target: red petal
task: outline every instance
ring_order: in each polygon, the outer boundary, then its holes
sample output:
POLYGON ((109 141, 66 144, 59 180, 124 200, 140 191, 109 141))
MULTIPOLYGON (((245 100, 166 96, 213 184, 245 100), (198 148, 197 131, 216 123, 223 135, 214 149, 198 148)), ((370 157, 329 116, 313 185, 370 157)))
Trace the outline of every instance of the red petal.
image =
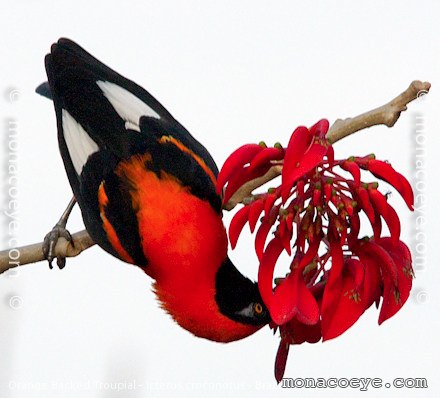
POLYGON ((321 205, 322 191, 319 189, 314 189, 313 194, 313 200, 312 198, 313 204, 316 208, 317 207, 321 205))
POLYGON ((378 245, 379 244, 386 248, 389 247, 395 252, 398 252, 407 266, 411 267, 412 262, 412 258, 411 253, 408 247, 404 242, 400 241, 397 247, 398 248, 390 246, 392 240, 388 237, 383 237, 378 241, 378 245))
POLYGON ((280 326, 280 330, 282 335, 283 340, 290 344, 301 344, 305 342, 312 343, 316 343, 321 340, 321 325, 320 321, 313 325, 307 325, 302 323, 295 318, 284 325, 280 326))
MULTIPOLYGON (((281 195, 284 203, 288 199, 291 190, 296 181, 321 163, 327 151, 329 146, 326 141, 315 139, 315 140, 299 161, 288 166, 284 163, 282 174, 282 186, 281 195)), ((287 150, 286 152, 285 162, 287 159, 287 150)))
POLYGON ((356 186, 360 186, 360 180, 361 174, 359 165, 355 162, 354 161, 346 160, 347 161, 343 161, 340 165, 340 167, 350 173, 353 177, 356 186))
POLYGON ((250 206, 246 205, 235 214, 230 224, 229 231, 229 238, 231 245, 232 249, 234 249, 237 243, 240 234, 244 226, 248 220, 249 210, 250 212, 250 206))
POLYGON ((367 216, 369 220, 372 225, 375 223, 375 214, 374 209, 372 206, 368 192, 364 187, 360 186, 356 188, 356 190, 357 198, 360 206, 367 216))
POLYGON ((262 221, 262 222, 257 232, 255 239, 255 250, 257 255, 260 262, 261 263, 263 256, 264 249, 267 238, 268 235, 272 226, 265 217, 262 221))
POLYGON ((263 210, 264 206, 264 201, 263 199, 259 199, 249 204, 250 208, 249 215, 248 220, 249 218, 249 224, 251 232, 253 233, 256 225, 263 210))
POLYGON ((345 271, 349 273, 353 279, 354 285, 356 288, 360 288, 364 281, 365 273, 365 268, 363 264, 358 260, 353 258, 349 258, 345 260, 345 271))
POLYGON ((387 250, 386 250, 380 245, 372 241, 363 242, 352 249, 360 258, 362 262, 364 256, 375 261, 380 267, 382 272, 383 278, 387 275, 396 286, 398 282, 398 272, 397 267, 393 259, 387 250))
POLYGON ((296 188, 297 196, 299 197, 303 197, 304 195, 305 181, 303 180, 298 180, 296 184, 296 188))
POLYGON ((408 299, 412 286, 413 271, 410 257, 408 258, 409 250, 403 242, 399 241, 397 246, 388 238, 382 238, 379 243, 390 254, 397 266, 398 278, 397 286, 388 276, 384 275, 383 299, 379 319, 379 325, 394 315, 399 311, 408 299))
POLYGON ((352 216, 354 211, 353 201, 352 199, 347 197, 344 195, 345 196, 341 196, 342 201, 344 205, 344 208, 347 212, 349 216, 352 216))
POLYGON ((226 160, 218 176, 217 181, 217 193, 221 193, 222 189, 231 176, 245 165, 251 161, 256 155, 264 149, 263 147, 257 144, 245 144, 233 152, 226 160))
POLYGON ((374 238, 375 240, 380 239, 381 234, 382 230, 382 223, 380 215, 377 211, 375 211, 375 215, 374 222, 372 225, 373 232, 374 238))
POLYGON ((332 145, 330 145, 326 154, 326 156, 328 160, 330 167, 333 167, 334 163, 334 149, 332 145))
POLYGON ((310 131, 313 136, 318 136, 321 138, 325 138, 326 133, 328 132, 329 126, 329 121, 326 119, 321 119, 310 128, 310 131))
POLYGON ((413 210, 414 200, 413 190, 411 186, 405 177, 396 171, 394 169, 390 164, 379 160, 374 159, 370 159, 367 164, 367 168, 371 173, 377 177, 387 182, 393 186, 400 194, 405 201, 410 210, 413 210))
POLYGON ((395 244, 399 241, 401 228, 399 218, 396 212, 393 207, 389 204, 384 196, 378 190, 374 189, 369 189, 368 192, 372 202, 377 212, 383 217, 385 221, 388 226, 391 236, 395 244))
POLYGON ((330 251, 332 258, 332 265, 328 275, 328 279, 324 291, 321 309, 323 324, 323 330, 328 327, 327 320, 330 320, 335 312, 337 303, 341 294, 342 284, 342 280, 341 276, 344 262, 342 248, 339 242, 332 241, 330 244, 330 251))
POLYGON ((365 274, 363 284, 363 292, 362 298, 365 302, 365 307, 368 308, 375 302, 380 299, 382 291, 382 279, 379 265, 374 261, 367 258, 362 258, 362 262, 365 266, 365 274))
POLYGON ((295 167, 297 163, 298 163, 309 146, 312 139, 312 135, 307 128, 303 126, 298 126, 294 131, 291 136, 287 147, 285 151, 284 162, 283 168, 287 167, 290 168, 295 167))
POLYGON ((332 184, 328 183, 327 182, 324 186, 324 190, 325 198, 327 203, 331 200, 332 196, 333 188, 332 184))
POLYGON ((290 257, 291 253, 291 244, 292 232, 288 230, 285 217, 280 222, 278 228, 279 235, 281 239, 284 248, 290 257))
POLYGON ((359 283, 356 279, 359 278, 363 279, 364 275, 364 268, 362 264, 359 260, 352 259, 345 262, 344 270, 339 293, 333 303, 334 310, 323 314, 322 319, 322 326, 323 340, 328 340, 336 337, 342 334, 354 324, 364 312, 367 308, 358 287, 359 283), (358 275, 361 271, 362 275, 358 275), (353 277, 354 273, 357 277, 353 277))
POLYGON ((234 193, 247 182, 254 179, 266 174, 270 167, 270 165, 264 168, 260 168, 249 171, 249 165, 239 170, 233 175, 231 177, 225 190, 224 195, 223 202, 227 203, 234 193))
POLYGON ((312 263, 312 262, 315 258, 317 256, 321 240, 320 238, 315 240, 314 240, 312 244, 311 243, 307 251, 301 259, 298 266, 298 269, 302 271, 307 266, 312 263))
POLYGON ((305 284, 302 272, 299 268, 295 268, 279 286, 275 289, 273 301, 269 307, 269 311, 274 322, 280 325, 287 322, 296 316, 299 321, 305 324, 311 325, 316 324, 319 320, 319 308, 316 300, 305 284))
POLYGON ((349 219, 350 219, 350 232, 348 236, 349 245, 350 244, 354 243, 358 238, 360 230, 360 219, 358 213, 354 213, 349 219))
POLYGON ((284 149, 281 148, 267 147, 257 154, 252 160, 249 167, 251 171, 259 168, 263 166, 272 166, 271 161, 277 160, 281 160, 284 156, 284 149))
POLYGON ((287 360, 290 346, 289 343, 287 343, 282 339, 279 346, 276 356, 274 373, 277 383, 280 383, 283 378, 285 370, 287 360))
POLYGON ((264 302, 269 309, 269 312, 271 306, 273 302, 273 291, 272 287, 273 285, 273 276, 276 263, 278 258, 281 254, 283 250, 283 246, 279 237, 275 236, 269 243, 265 251, 259 268, 258 277, 258 285, 261 296, 264 302))
POLYGON ((266 216, 269 215, 272 208, 275 202, 279 196, 277 192, 269 194, 268 194, 265 200, 264 211, 266 216))
POLYGON ((286 216, 286 226, 289 232, 292 232, 293 230, 293 215, 294 214, 290 213, 286 216))

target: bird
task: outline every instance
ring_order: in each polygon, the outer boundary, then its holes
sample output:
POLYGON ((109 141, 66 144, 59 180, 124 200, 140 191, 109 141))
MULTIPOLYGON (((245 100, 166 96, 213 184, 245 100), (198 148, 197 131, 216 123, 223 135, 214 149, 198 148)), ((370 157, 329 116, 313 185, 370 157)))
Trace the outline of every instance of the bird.
POLYGON ((256 332, 271 321, 268 310, 261 298, 257 285, 238 270, 228 256, 228 238, 222 218, 222 196, 216 192, 217 166, 207 149, 200 143, 149 93, 139 85, 114 71, 70 39, 62 38, 53 44, 44 61, 48 80, 37 88, 37 92, 53 100, 57 123, 59 149, 75 199, 79 206, 86 229, 94 242, 107 252, 123 261, 139 267, 154 280, 153 289, 162 308, 182 327, 197 337, 224 343, 242 339, 256 332))

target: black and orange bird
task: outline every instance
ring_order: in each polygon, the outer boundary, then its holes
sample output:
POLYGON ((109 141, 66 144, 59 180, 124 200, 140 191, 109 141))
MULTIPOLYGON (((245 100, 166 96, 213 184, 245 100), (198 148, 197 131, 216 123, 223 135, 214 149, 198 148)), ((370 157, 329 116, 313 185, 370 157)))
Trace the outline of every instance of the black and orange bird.
POLYGON ((117 258, 140 267, 155 280, 153 288, 162 306, 178 324, 197 336, 220 342, 228 342, 241 339, 255 332, 270 321, 267 309, 262 301, 257 285, 239 272, 227 255, 228 241, 222 218, 222 201, 216 190, 217 166, 209 153, 152 95, 135 83, 123 77, 99 61, 71 40, 61 38, 51 49, 45 60, 48 82, 36 90, 53 98, 57 122, 59 147, 74 197, 79 205, 86 228, 92 239, 103 249, 117 258))

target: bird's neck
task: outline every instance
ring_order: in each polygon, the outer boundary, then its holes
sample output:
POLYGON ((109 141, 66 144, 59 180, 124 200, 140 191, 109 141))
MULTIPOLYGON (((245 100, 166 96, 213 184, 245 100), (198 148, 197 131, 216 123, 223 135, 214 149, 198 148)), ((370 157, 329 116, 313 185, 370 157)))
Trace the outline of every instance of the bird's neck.
MULTIPOLYGON (((234 267, 227 258, 218 268, 216 273, 208 277, 206 274, 202 275, 193 275, 192 278, 182 282, 180 278, 171 278, 161 281, 157 281, 154 285, 154 290, 160 302, 163 309, 167 311, 180 326, 189 331, 196 336, 219 342, 228 342, 238 340, 248 336, 258 330, 262 325, 251 325, 238 322, 225 315, 219 305, 217 298, 217 284, 219 271, 225 268, 234 267)), ((211 263, 207 266, 211 267, 211 263)))

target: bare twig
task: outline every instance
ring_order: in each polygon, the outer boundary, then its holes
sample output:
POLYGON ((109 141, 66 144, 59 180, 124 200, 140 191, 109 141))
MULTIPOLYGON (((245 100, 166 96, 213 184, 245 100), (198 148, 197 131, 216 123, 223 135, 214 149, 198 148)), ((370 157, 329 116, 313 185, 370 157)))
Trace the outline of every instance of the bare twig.
MULTIPOLYGON (((9 269, 20 266, 45 260, 42 247, 43 247, 43 242, 17 248, 13 248, 0 252, 0 273, 2 273, 9 269)), ((73 244, 68 242, 65 238, 60 238, 57 243, 55 249, 56 256, 67 257, 74 257, 94 244, 94 243, 85 229, 72 235, 73 244)))
MULTIPOLYGON (((389 127, 393 127, 400 116, 401 112, 407 110, 407 104, 417 98, 428 93, 431 86, 430 82, 413 81, 405 91, 389 102, 382 106, 353 118, 339 119, 331 126, 326 136, 332 144, 360 130, 377 125, 383 124, 389 127)), ((274 166, 263 176, 257 179, 250 181, 242 186, 223 207, 227 210, 232 210, 237 204, 242 203, 247 198, 251 197, 253 191, 281 174, 282 166, 274 166)))
POLYGON ((224 206, 224 209, 229 211, 233 209, 237 205, 243 202, 244 199, 251 196, 253 191, 268 182, 272 180, 281 175, 282 167, 281 165, 277 165, 272 167, 266 174, 256 179, 249 181, 239 188, 224 206))
POLYGON ((428 93, 431 86, 430 82, 413 81, 405 91, 389 102, 382 106, 353 118, 341 119, 336 120, 334 124, 330 128, 327 134, 327 138, 332 144, 360 130, 374 126, 383 124, 389 127, 393 127, 400 116, 401 112, 407 110, 407 104, 419 97, 428 93))
MULTIPOLYGON (((413 81, 405 91, 395 98, 386 104, 371 111, 362 114, 353 118, 348 118, 343 120, 339 119, 330 127, 327 137, 332 144, 360 130, 377 125, 383 124, 389 127, 393 126, 399 118, 401 112, 407 110, 407 104, 422 95, 428 93, 431 86, 429 82, 413 81)), ((5 271, 18 265, 23 265, 37 262, 45 260, 42 249, 43 242, 31 245, 0 252, 0 273, 5 271)), ((278 165, 271 168, 264 176, 244 184, 232 197, 224 207, 227 210, 231 210, 238 204, 243 202, 246 198, 251 197, 254 190, 280 175, 282 170, 282 166, 278 165)), ((76 256, 94 244, 87 231, 83 230, 72 235, 73 241, 73 245, 63 238, 59 239, 55 248, 55 255, 60 256, 71 257, 76 256)))

